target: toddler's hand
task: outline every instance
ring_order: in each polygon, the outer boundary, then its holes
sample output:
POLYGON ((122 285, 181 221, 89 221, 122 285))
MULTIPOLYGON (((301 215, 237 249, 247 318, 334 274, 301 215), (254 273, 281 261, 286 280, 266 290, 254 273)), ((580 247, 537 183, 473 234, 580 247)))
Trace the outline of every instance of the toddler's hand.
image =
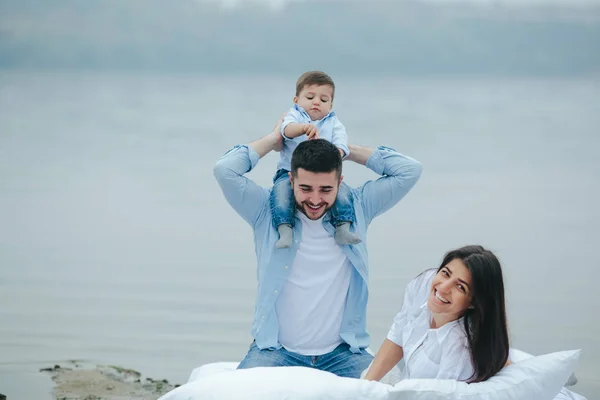
POLYGON ((304 131, 308 139, 308 140, 317 139, 319 138, 318 128, 314 125, 310 124, 305 124, 304 129, 304 131))

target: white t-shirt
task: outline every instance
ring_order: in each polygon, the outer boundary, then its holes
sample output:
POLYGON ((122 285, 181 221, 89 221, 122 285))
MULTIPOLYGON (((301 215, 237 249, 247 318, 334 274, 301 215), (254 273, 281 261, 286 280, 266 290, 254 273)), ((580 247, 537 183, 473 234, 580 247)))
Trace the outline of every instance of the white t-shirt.
POLYGON ((279 323, 279 341, 286 350, 303 355, 322 355, 330 352, 343 342, 340 336, 340 330, 351 274, 351 265, 332 235, 325 230, 322 218, 318 220, 311 220, 302 213, 297 212, 302 224, 302 238, 286 282, 276 301, 275 307, 279 323))
POLYGON ((462 381, 467 381, 474 372, 464 326, 463 318, 446 324, 439 328, 431 329, 430 326, 432 315, 427 306, 427 299, 430 293, 432 280, 437 271, 433 270, 425 272, 410 282, 406 288, 402 309, 395 317, 391 328, 388 333, 387 338, 403 348, 405 366, 401 379, 450 379, 462 381))

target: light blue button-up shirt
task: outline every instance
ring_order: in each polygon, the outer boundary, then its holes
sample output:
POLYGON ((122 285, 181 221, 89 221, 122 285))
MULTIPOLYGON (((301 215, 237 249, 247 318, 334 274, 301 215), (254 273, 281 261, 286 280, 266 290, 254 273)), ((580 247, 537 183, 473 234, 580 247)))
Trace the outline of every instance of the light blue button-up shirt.
POLYGON ((306 135, 301 135, 294 138, 289 138, 285 136, 284 131, 285 127, 291 123, 310 123, 316 126, 319 131, 319 137, 332 143, 337 147, 343 150, 346 157, 349 153, 348 144, 348 138, 345 127, 339 120, 333 111, 330 112, 320 120, 312 121, 310 117, 304 109, 296 104, 289 110, 285 116, 281 126, 281 133, 284 138, 283 147, 280 153, 280 159, 277 165, 277 169, 282 169, 291 170, 291 161, 292 153, 299 144, 307 139, 306 135))
MULTIPOLYGON (((234 209, 253 229, 258 272, 258 289, 251 333, 259 349, 280 349, 281 345, 278 340, 279 325, 275 309, 275 302, 286 281, 302 235, 300 221, 294 224, 294 243, 290 248, 277 249, 275 245, 280 236, 272 224, 269 203, 270 188, 261 187, 243 175, 256 167, 260 156, 248 145, 237 145, 224 154, 217 162, 213 171, 227 201, 234 209)), ((382 177, 366 182, 362 186, 350 189, 355 209, 356 221, 353 226, 363 242, 355 245, 340 245, 353 267, 339 336, 355 352, 370 345, 370 336, 366 328, 366 318, 368 294, 368 278, 369 272, 366 239, 367 228, 374 218, 388 210, 400 201, 416 183, 420 176, 422 168, 420 163, 387 147, 379 146, 367 160, 366 166, 382 177)), ((329 222, 331 217, 328 211, 323 218, 324 228, 333 236, 335 227, 329 222)))

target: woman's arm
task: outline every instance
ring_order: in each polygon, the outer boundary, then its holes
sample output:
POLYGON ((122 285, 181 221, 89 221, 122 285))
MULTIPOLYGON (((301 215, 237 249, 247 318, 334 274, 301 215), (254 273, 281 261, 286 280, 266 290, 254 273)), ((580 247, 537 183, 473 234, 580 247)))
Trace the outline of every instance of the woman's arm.
POLYGON ((395 343, 388 339, 386 339, 378 351, 371 366, 364 379, 369 380, 378 381, 392 369, 403 357, 403 348, 395 343))

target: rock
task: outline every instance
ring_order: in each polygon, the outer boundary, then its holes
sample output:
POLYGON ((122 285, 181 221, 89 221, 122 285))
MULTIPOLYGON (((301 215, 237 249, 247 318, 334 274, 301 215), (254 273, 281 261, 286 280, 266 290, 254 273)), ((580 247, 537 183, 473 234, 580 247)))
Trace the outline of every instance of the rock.
POLYGON ((55 365, 52 367, 42 368, 41 367, 40 372, 55 372, 68 371, 72 369, 70 368, 63 368, 59 365, 55 365))
POLYGON ((7 397, 5 395, 1 394, 0 395, 0 400, 7 400, 7 397))
POLYGON ((61 369, 62 368, 58 365, 53 366, 55 367, 49 367, 40 369, 40 372, 53 372, 61 369))

